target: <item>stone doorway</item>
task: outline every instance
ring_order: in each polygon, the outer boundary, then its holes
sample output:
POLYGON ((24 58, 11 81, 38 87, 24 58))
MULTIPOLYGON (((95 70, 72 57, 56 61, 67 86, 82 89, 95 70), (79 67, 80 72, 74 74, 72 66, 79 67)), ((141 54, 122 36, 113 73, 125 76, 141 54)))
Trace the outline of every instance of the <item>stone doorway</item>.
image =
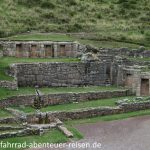
POLYGON ((16 57, 22 57, 22 44, 16 44, 16 57))
POLYGON ((45 57, 54 57, 54 50, 52 46, 53 45, 46 45, 44 46, 45 48, 45 57))
POLYGON ((60 45, 60 56, 66 56, 65 45, 60 45))
POLYGON ((31 45, 30 57, 37 57, 37 51, 36 53, 37 49, 37 45, 31 45))
POLYGON ((149 79, 141 79, 141 96, 148 96, 149 94, 149 79))

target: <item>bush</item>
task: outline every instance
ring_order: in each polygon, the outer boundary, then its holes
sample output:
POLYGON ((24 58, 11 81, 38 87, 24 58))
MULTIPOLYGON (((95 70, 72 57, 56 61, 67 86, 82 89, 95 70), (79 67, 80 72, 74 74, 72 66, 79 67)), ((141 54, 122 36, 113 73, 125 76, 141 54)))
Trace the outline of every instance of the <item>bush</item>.
POLYGON ((4 30, 0 30, 0 38, 2 38, 6 35, 5 34, 4 30))
POLYGON ((45 8, 49 8, 54 9, 55 8, 55 4, 51 1, 47 0, 45 0, 41 2, 41 7, 45 8))

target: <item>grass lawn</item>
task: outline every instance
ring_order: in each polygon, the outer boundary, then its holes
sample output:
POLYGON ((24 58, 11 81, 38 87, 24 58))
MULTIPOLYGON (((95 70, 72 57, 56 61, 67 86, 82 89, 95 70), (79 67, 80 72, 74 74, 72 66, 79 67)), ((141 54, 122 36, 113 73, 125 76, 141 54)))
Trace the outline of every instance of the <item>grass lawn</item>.
MULTIPOLYGON (((115 103, 118 100, 126 98, 130 98, 128 97, 120 97, 118 98, 104 99, 98 100, 88 101, 76 103, 63 104, 61 105, 49 106, 41 109, 42 112, 53 111, 74 111, 80 109, 88 108, 92 107, 96 108, 102 106, 108 106, 112 107, 116 106, 115 103)), ((26 113, 29 113, 36 112, 36 110, 34 108, 30 107, 13 107, 20 110, 26 113)))
POLYGON ((45 88, 41 88, 40 91, 46 94, 53 93, 66 93, 73 92, 77 93, 92 92, 107 91, 113 91, 121 89, 125 89, 123 87, 109 86, 88 86, 86 87, 61 87, 45 88))
MULTIPOLYGON (((10 138, 2 140, 5 144, 6 142, 13 143, 22 143, 26 142, 28 144, 26 145, 30 144, 29 145, 34 142, 37 143, 59 143, 66 142, 68 141, 68 137, 67 139, 60 131, 53 129, 55 130, 52 130, 45 134, 41 136, 34 136, 36 135, 32 136, 20 137, 10 138)), ((7 148, 1 148, 1 150, 10 150, 10 148, 6 149, 7 148)), ((17 148, 13 148, 13 150, 17 150, 17 148)), ((27 147, 24 148, 29 148, 28 146, 27 147)))
POLYGON ((26 88, 19 88, 19 90, 11 90, 4 88, 0 88, 0 99, 2 99, 13 96, 21 95, 25 95, 34 94, 35 92, 34 88, 30 88, 28 87, 26 88))
MULTIPOLYGON (((55 129, 52 129, 52 130, 41 136, 38 135, 37 137, 36 135, 32 136, 20 137, 10 138, 2 140, 4 144, 5 143, 7 142, 12 143, 22 143, 22 145, 25 141, 27 145, 30 145, 25 147, 26 148, 28 148, 33 145, 30 144, 35 143, 51 143, 49 144, 54 143, 64 143, 68 141, 70 140, 64 135, 64 134, 59 131, 55 129)), ((74 134, 74 139, 79 139, 83 138, 82 134, 80 133, 75 129, 70 126, 68 129, 74 134)), ((5 148, 1 148, 1 150, 11 150, 8 148, 9 149, 5 148)), ((13 148, 13 150, 17 150, 17 148, 13 148)))
POLYGON ((139 57, 133 58, 135 57, 130 57, 127 59, 134 61, 142 61, 140 62, 145 61, 150 61, 150 57, 144 58, 139 57))
POLYGON ((140 45, 136 44, 129 43, 125 42, 121 41, 123 42, 112 41, 102 40, 93 40, 79 39, 75 39, 78 41, 83 44, 88 44, 89 46, 89 44, 99 48, 116 48, 127 47, 131 49, 135 48, 139 48, 140 45))
MULTIPOLYGON (((124 88, 112 86, 90 86, 88 87, 58 87, 44 88, 40 88, 40 90, 43 94, 47 94, 62 93, 66 93, 73 92, 77 93, 90 92, 107 91, 112 91, 122 89, 124 88)), ((0 99, 2 99, 13 96, 22 95, 26 95, 35 94, 35 89, 31 87, 26 87, 24 88, 22 87, 17 90, 11 90, 4 88, 0 88, 0 99)))
POLYGON ((57 33, 52 33, 46 34, 46 33, 44 34, 38 33, 35 33, 31 34, 22 34, 13 36, 6 38, 3 39, 8 40, 15 40, 20 41, 18 40, 29 41, 33 41, 31 40, 38 41, 74 41, 72 40, 74 39, 69 36, 65 34, 57 33))
POLYGON ((12 115, 8 112, 2 109, 0 109, 0 119, 3 118, 8 117, 12 117, 12 115))
POLYGON ((13 78, 5 74, 5 72, 9 66, 10 64, 15 63, 28 63, 43 62, 67 62, 65 63, 72 62, 79 62, 80 60, 76 58, 24 58, 8 57, 2 57, 0 60, 0 80, 13 80, 13 78))

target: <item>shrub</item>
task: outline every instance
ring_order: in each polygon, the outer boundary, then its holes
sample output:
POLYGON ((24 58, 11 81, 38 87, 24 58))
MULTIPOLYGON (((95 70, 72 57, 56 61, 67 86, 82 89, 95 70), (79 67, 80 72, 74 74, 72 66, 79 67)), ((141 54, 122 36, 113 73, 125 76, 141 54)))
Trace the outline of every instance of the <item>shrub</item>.
POLYGON ((51 1, 49 0, 45 0, 41 2, 41 7, 45 8, 49 8, 54 9, 55 8, 55 4, 51 1))

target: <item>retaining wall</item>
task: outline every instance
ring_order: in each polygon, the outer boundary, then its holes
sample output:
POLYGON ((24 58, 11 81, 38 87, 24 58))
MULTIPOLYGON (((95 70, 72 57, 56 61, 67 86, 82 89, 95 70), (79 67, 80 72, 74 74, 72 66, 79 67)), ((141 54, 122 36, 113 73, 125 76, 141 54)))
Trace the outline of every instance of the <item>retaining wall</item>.
POLYGON ((68 86, 78 86, 93 85, 97 85, 97 86, 106 84, 106 77, 107 79, 106 70, 106 63, 96 62, 92 62, 94 63, 35 63, 31 64, 27 63, 22 63, 16 64, 17 72, 16 77, 18 81, 18 85, 21 86, 35 86, 37 85, 41 87, 46 86, 50 87, 51 86, 68 86))
POLYGON ((75 42, 61 42, 43 41, 4 41, 6 42, 2 42, 2 44, 4 52, 4 56, 8 56, 23 57, 33 57, 40 58, 59 57, 76 57, 78 52, 77 53, 79 45, 79 44, 75 42))
POLYGON ((18 89, 18 85, 16 81, 8 81, 2 80, 4 81, 0 81, 0 87, 5 88, 7 88, 13 90, 18 89))
MULTIPOLYGON (((119 114, 129 112, 141 110, 150 109, 150 102, 145 103, 129 104, 120 105, 117 107, 102 107, 92 108, 82 109, 66 112, 68 111, 57 111, 44 113, 47 114, 48 118, 51 119, 55 117, 56 117, 62 121, 78 119, 91 118, 89 117, 104 116, 108 115, 119 114)), ((33 123, 38 120, 40 114, 28 114, 27 117, 27 121, 33 123)))
MULTIPOLYGON (((45 106, 50 105, 55 105, 60 104, 71 103, 75 101, 76 102, 92 100, 107 98, 118 97, 127 96, 131 95, 130 91, 126 90, 118 90, 114 91, 105 91, 97 92, 79 93, 70 93, 54 94, 42 95, 41 98, 44 102, 44 104, 45 106)), ((12 106, 17 106, 21 105, 28 106, 32 106, 34 102, 35 96, 36 95, 28 95, 24 96, 13 96, 9 98, 4 99, 0 101, 0 108, 12 106)))

